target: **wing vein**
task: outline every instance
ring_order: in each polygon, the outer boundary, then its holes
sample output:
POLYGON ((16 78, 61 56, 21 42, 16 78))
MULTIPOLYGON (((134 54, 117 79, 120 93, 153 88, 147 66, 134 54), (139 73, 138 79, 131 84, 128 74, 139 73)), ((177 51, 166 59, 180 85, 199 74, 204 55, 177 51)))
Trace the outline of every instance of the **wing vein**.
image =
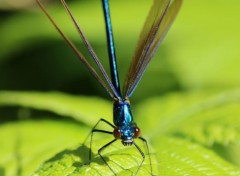
POLYGON ((152 7, 146 20, 139 39, 130 67, 128 75, 124 85, 124 96, 130 97, 136 88, 140 81, 146 69, 153 57, 153 56, 166 35, 172 24, 174 20, 177 15, 182 3, 182 0, 155 0, 152 7), (149 25, 150 22, 150 27, 149 25))
POLYGON ((80 60, 87 68, 90 72, 100 84, 108 93, 113 99, 114 97, 113 92, 112 92, 102 79, 97 73, 95 69, 93 68, 82 54, 71 41, 61 30, 54 21, 48 13, 42 3, 38 0, 36 0, 37 3, 42 10, 45 14, 56 29, 63 38, 72 49, 78 57, 80 60))
POLYGON ((65 1, 66 0, 61 0, 61 2, 63 5, 65 9, 71 18, 78 32, 84 43, 91 55, 98 67, 105 79, 114 93, 115 96, 119 96, 119 95, 113 85, 111 81, 110 80, 110 79, 98 58, 91 45, 83 33, 79 25, 75 19, 73 15, 65 1))

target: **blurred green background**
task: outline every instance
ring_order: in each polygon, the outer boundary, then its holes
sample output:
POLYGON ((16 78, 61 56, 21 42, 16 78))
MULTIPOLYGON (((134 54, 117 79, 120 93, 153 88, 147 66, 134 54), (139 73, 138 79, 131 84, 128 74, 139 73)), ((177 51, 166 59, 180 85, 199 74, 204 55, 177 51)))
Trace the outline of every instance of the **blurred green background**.
MULTIPOLYGON (((60 91, 68 94, 88 96, 84 99, 78 98, 85 103, 89 100, 90 104, 81 107, 89 107, 82 110, 83 114, 77 114, 74 110, 78 109, 76 101, 66 99, 66 106, 53 107, 51 100, 58 101, 59 95, 51 94, 47 97, 40 95, 25 94, 32 98, 27 107, 38 109, 39 103, 45 111, 49 111, 54 114, 47 114, 19 108, 16 104, 12 107, 1 106, 0 110, 1 120, 0 134, 5 128, 7 132, 18 127, 15 120, 26 116, 32 118, 44 116, 44 118, 64 120, 62 125, 60 120, 56 129, 56 121, 41 124, 54 133, 48 137, 41 135, 41 131, 36 136, 46 143, 52 140, 55 145, 51 146, 52 150, 45 155, 40 152, 38 161, 33 162, 33 166, 23 171, 19 171, 20 175, 34 171, 40 163, 66 147, 81 141, 85 138, 91 127, 99 117, 106 117, 111 120, 111 104, 101 102, 103 113, 99 114, 101 107, 94 107, 95 111, 90 109, 93 103, 99 101, 95 99, 91 100, 89 96, 95 96, 110 100, 107 94, 84 67, 56 31, 46 17, 37 6, 34 0, 0 0, 0 93, 4 91, 38 91, 43 92, 60 91), (64 131, 69 131, 61 138, 65 145, 59 146, 59 141, 54 141, 57 135, 61 133, 64 125, 64 131), (64 116, 70 116, 81 122, 70 124, 56 114, 64 116), (81 128, 73 126, 79 123, 81 128), (33 101, 36 95, 36 105, 33 101), (81 134, 75 134, 81 129, 81 134)), ((138 114, 165 114, 165 107, 173 117, 184 109, 205 100, 209 92, 214 93, 238 90, 240 85, 240 48, 240 12, 240 1, 234 0, 204 0, 200 1, 194 0, 185 0, 181 10, 168 34, 153 59, 131 99, 133 106, 140 103, 138 114), (149 111, 145 110, 147 99, 163 96, 163 100, 160 104, 162 109, 149 105, 149 111), (192 92, 194 97, 184 96, 192 92), (180 105, 183 101, 188 106, 180 105)), ((115 1, 111 0, 110 4, 120 78, 122 86, 128 69, 140 31, 152 2, 144 0, 128 0, 115 1)), ((109 73, 105 31, 100 0, 80 0, 68 2, 84 32, 109 73)), ((51 2, 44 3, 55 21, 80 49, 87 58, 91 59, 65 11, 59 3, 51 2)), ((151 116, 154 120, 150 122, 140 118, 146 134, 150 136, 158 135, 160 130, 164 132, 165 128, 151 132, 161 119, 157 116, 151 116)), ((210 148, 234 165, 240 165, 238 157, 227 157, 229 150, 221 146, 210 148)), ((38 124, 26 121, 31 125, 23 123, 23 129, 32 134, 38 124)), ((33 143, 38 147, 40 141, 34 141, 32 136, 28 136, 25 140, 33 143)), ((15 94, 9 93, 7 98, 0 97, 3 101, 15 99, 15 94)), ((165 120, 166 124, 175 124, 174 118, 165 120)), ((7 163, 9 174, 14 169, 7 163)), ((214 123, 222 121, 217 118, 219 113, 212 118, 216 118, 214 123)), ((239 154, 239 142, 234 152, 239 154)), ((29 147, 22 152, 24 156, 29 147)), ((4 159, 9 157, 3 157, 2 163, 6 163, 4 159)), ((174 135, 181 135, 174 130, 174 135)), ((203 139, 204 146, 208 146, 203 139)), ((4 148, 9 149, 7 143, 4 148)), ((25 162, 24 164, 29 166, 29 162, 25 162)), ((29 100, 22 98, 23 102, 29 100)), ((237 123, 238 116, 232 115, 236 118, 237 123)), ((7 136, 2 132, 3 138, 7 136)), ((235 124, 235 119, 230 122, 235 124)), ((235 108, 239 109, 239 103, 235 108)), ((12 137, 11 133, 5 133, 12 137)), ((33 159, 33 154, 29 160, 33 159)), ((25 106, 24 102, 20 105, 25 106)), ((195 124, 194 119, 191 123, 195 124)), ((0 167, 0 176, 2 172, 0 167)), ((214 137, 210 140, 214 141, 214 137)))
MULTIPOLYGON (((140 84, 133 96, 133 100, 140 101, 149 97, 165 94, 170 91, 187 91, 207 89, 215 90, 222 89, 229 89, 238 87, 240 83, 239 55, 240 33, 239 14, 240 4, 237 0, 226 1, 222 0, 204 1, 195 1, 185 0, 182 9, 173 26, 162 45, 155 56, 140 84)), ((96 95, 106 97, 106 93, 104 91, 87 71, 57 33, 48 20, 32 1, 24 0, 20 2, 2 1, 0 36, 1 40, 0 51, 0 90, 38 90, 42 91, 57 90, 75 94, 96 95)), ((138 36, 151 3, 144 1, 119 2, 112 1, 111 6, 114 34, 121 81, 125 78, 138 36)), ((108 70, 105 35, 100 2, 95 0, 86 1, 72 2, 72 9, 77 17, 79 22, 92 45, 104 64, 105 68, 108 70)), ((56 21, 71 38, 76 43, 83 48, 82 43, 77 35, 73 26, 69 21, 67 16, 59 4, 55 6, 52 2, 48 9, 56 21)), ((82 49, 83 53, 90 59, 87 54, 86 50, 82 49)))

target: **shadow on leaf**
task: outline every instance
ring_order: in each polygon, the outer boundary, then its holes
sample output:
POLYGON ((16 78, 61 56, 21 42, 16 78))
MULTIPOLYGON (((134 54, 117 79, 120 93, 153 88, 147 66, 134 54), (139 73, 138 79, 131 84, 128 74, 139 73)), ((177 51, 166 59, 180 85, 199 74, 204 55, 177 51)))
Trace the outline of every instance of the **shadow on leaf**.
POLYGON ((5 176, 5 171, 3 167, 0 167, 0 176, 5 176))
MULTIPOLYGON (((104 163, 101 158, 97 157, 96 159, 95 157, 91 160, 89 160, 89 151, 90 149, 85 145, 81 145, 81 146, 77 148, 72 150, 68 149, 64 150, 45 162, 45 164, 53 163, 61 161, 66 160, 66 158, 71 157, 72 161, 72 163, 71 165, 75 167, 79 167, 83 165, 88 165, 92 162, 94 162, 101 165, 104 165, 104 163)), ((109 160, 108 157, 104 157, 104 158, 107 162, 109 160)), ((93 153, 90 154, 93 156, 93 153)))

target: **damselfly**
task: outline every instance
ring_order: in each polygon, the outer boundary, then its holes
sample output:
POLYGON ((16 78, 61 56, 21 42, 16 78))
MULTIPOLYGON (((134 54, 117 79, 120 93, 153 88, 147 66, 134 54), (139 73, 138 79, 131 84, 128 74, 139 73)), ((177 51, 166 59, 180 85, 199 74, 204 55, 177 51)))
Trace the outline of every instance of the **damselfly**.
POLYGON ((108 0, 102 0, 106 28, 108 48, 111 77, 110 79, 94 51, 91 45, 83 33, 80 27, 68 6, 64 0, 60 0, 63 6, 67 12, 76 28, 80 36, 100 71, 101 75, 91 66, 89 62, 73 43, 62 31, 57 25, 48 13, 40 0, 36 0, 37 3, 60 34, 76 54, 80 60, 87 68, 114 101, 113 108, 113 121, 114 125, 103 119, 99 120, 92 130, 91 135, 89 158, 91 160, 92 140, 93 134, 97 132, 113 135, 114 139, 100 148, 98 154, 111 171, 116 175, 115 171, 110 166, 102 155, 102 151, 105 150, 115 142, 115 141, 120 140, 124 146, 133 145, 142 156, 142 160, 134 175, 136 175, 143 164, 145 158, 145 154, 141 148, 135 143, 134 139, 140 139, 146 146, 150 162, 151 175, 153 175, 152 170, 151 158, 149 154, 149 150, 147 142, 140 134, 140 130, 135 122, 134 122, 131 110, 129 99, 136 88, 154 54, 166 35, 179 10, 183 0, 154 0, 154 1, 144 25, 138 41, 124 85, 122 92, 121 90, 119 80, 113 35, 108 0), (97 125, 102 122, 105 123, 113 128, 113 131, 109 131, 97 129, 97 125))

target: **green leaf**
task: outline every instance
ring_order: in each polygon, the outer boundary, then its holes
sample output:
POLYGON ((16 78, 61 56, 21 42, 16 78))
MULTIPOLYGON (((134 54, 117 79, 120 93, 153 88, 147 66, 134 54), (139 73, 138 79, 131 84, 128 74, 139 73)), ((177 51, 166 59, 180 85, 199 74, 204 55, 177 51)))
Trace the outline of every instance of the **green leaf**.
POLYGON ((148 134, 152 138, 156 138, 159 136, 168 135, 191 141, 202 146, 207 147, 217 153, 221 157, 235 165, 240 167, 240 149, 240 129, 238 124, 240 124, 240 113, 239 109, 240 101, 240 93, 239 89, 234 91, 224 92, 219 94, 213 93, 207 93, 195 92, 186 94, 174 94, 166 96, 162 98, 155 98, 145 102, 138 106, 137 116, 139 117, 138 121, 148 127, 144 129, 144 134, 148 134), (149 119, 146 121, 146 116, 149 119))
POLYGON ((240 174, 240 170, 233 166, 229 163, 225 161, 221 158, 215 153, 211 150, 190 142, 186 140, 169 137, 161 137, 154 140, 154 144, 158 145, 157 152, 157 157, 160 164, 160 175, 169 176, 184 176, 188 175, 207 176, 211 175, 222 176, 237 176, 240 174))
MULTIPOLYGON (((232 128, 232 133, 230 136, 230 129, 224 128, 225 130, 229 131, 228 139, 233 141, 240 138, 240 130, 237 125, 240 120, 239 116, 240 112, 238 107, 240 103, 240 90, 231 91, 220 93, 210 93, 197 92, 181 94, 176 93, 160 98, 154 98, 144 102, 138 106, 138 108, 136 111, 139 123, 144 122, 144 126, 148 126, 148 130, 152 130, 148 132, 144 130, 152 136, 160 134, 170 134, 177 133, 177 131, 181 131, 188 130, 189 135, 193 136, 193 130, 198 130, 197 127, 204 128, 211 128, 211 124, 215 123, 215 126, 222 126, 222 128, 228 126, 232 128), (156 129, 154 131, 151 129, 156 129), (145 119, 149 119, 146 121, 145 119), (194 128, 187 128, 192 127, 194 128)), ((221 134, 220 133, 218 137, 216 134, 215 139, 219 142, 226 143, 226 135, 221 134), (221 139, 219 138, 221 135, 221 139)), ((195 138, 202 141, 201 142, 205 144, 215 142, 205 139, 201 139, 200 135, 195 138)), ((205 135, 209 137, 215 134, 209 134, 215 131, 212 125, 212 131, 206 133, 205 135)), ((202 129, 198 133, 204 133, 207 131, 202 129)))
MULTIPOLYGON (((60 115, 66 116, 70 116, 80 121, 86 122, 88 124, 87 120, 95 120, 95 124, 99 119, 98 112, 103 112, 107 110, 111 112, 109 104, 103 100, 98 99, 96 98, 76 97, 55 92, 46 93, 34 92, 0 92, 0 106, 17 106, 24 107, 53 112, 60 115), (91 106, 95 104, 98 104, 98 106, 91 106)), ((72 173, 73 171, 79 174, 79 173, 86 172, 87 167, 80 168, 81 164, 76 166, 74 157, 69 152, 69 150, 64 150, 55 157, 41 167, 38 174, 43 175, 47 174, 54 175, 60 175, 60 173, 63 175, 72 173), (63 156, 59 158, 60 154, 63 156), (61 166, 64 165, 65 167, 61 166)), ((113 167, 119 174, 123 174, 131 172, 126 170, 133 170, 134 173, 138 167, 142 159, 142 157, 138 151, 133 147, 122 150, 118 150, 122 145, 119 140, 113 147, 113 152, 107 154, 111 156, 109 160, 117 161, 113 167), (132 158, 129 157, 129 153, 133 154, 132 158), (125 168, 123 171, 121 167, 125 168), (123 154, 125 156, 123 159, 123 154)), ((106 174, 112 175, 112 173, 98 156, 96 160, 97 161, 93 161, 93 168, 91 172, 96 173, 96 169, 106 174), (97 164, 95 164, 100 162, 103 168, 102 168, 97 164)), ((84 163, 89 163, 88 159, 88 155, 86 152, 87 148, 81 147, 75 150, 71 149, 72 153, 79 153, 83 152, 84 154, 76 155, 76 161, 84 163)), ((144 163, 144 165, 138 174, 146 175, 146 173, 149 173, 149 164, 144 163)), ((32 138, 35 138, 34 133, 30 132, 35 130, 37 126, 30 127, 26 126, 22 128, 33 135, 32 138)), ((96 142, 96 146, 99 148, 114 138, 112 138, 107 140, 101 140, 101 142, 96 142)), ((53 146, 47 142, 45 145, 50 145, 50 147, 54 148, 59 151, 55 146, 60 144, 53 140, 53 146)), ((144 149, 146 148, 140 142, 139 146, 144 149)), ((61 135, 55 137, 56 139, 60 138, 62 139, 61 135)), ((29 146, 29 144, 22 141, 24 145, 29 146)), ((41 133, 43 138, 45 137, 44 133, 39 132, 41 133)), ((40 148, 39 151, 46 150, 40 148)), ((48 156, 53 153, 49 152, 48 156)), ((107 150, 111 151, 111 148, 107 150)), ((44 159, 48 159, 45 156, 44 159)), ((39 160, 36 162, 40 163, 39 160)), ((32 139, 27 139, 30 141, 32 139)), ((21 122, 19 125, 21 126, 21 122)))
MULTIPOLYGON (((1 133, 0 132, 1 146, 0 144, 1 150, 0 166, 3 168, 5 175, 16 175, 20 174, 25 175, 29 175, 35 170, 40 167, 35 173, 34 175, 54 175, 58 176, 65 175, 78 175, 87 172, 89 175, 99 173, 103 175, 112 175, 112 173, 99 157, 96 153, 97 149, 113 139, 108 137, 103 140, 93 140, 93 150, 95 157, 90 162, 88 158, 89 148, 90 147, 78 144, 85 139, 90 130, 81 125, 72 122, 64 121, 41 120, 37 121, 28 120, 0 125, 1 133), (78 147, 70 148, 69 147, 77 144, 78 147)), ((135 147, 123 147, 119 141, 105 151, 103 152, 104 158, 114 162, 110 162, 112 168, 121 175, 128 174, 137 170, 142 159, 142 157, 135 147)), ((146 161, 139 173, 141 175, 145 175, 149 173, 149 161, 147 156, 146 161)), ((143 143, 139 143, 139 146, 144 149, 143 143)), ((152 161, 155 159, 152 156, 152 161)))
POLYGON ((93 125, 101 118, 110 119, 111 115, 111 104, 107 101, 92 97, 92 98, 88 97, 80 96, 82 97, 68 95, 58 92, 50 92, 46 93, 34 92, 14 92, 2 91, 0 94, 0 106, 18 106, 36 109, 39 110, 49 111, 63 116, 68 116, 89 125, 93 125))
MULTIPOLYGON (((108 167, 101 158, 97 155, 97 151, 100 147, 109 142, 113 140, 112 138, 107 138, 99 140, 93 140, 93 152, 95 156, 90 162, 88 158, 89 149, 87 146, 83 145, 79 147, 71 149, 68 149, 58 154, 44 163, 34 174, 34 176, 38 176, 57 175, 55 176, 64 175, 70 176, 75 175, 113 175, 112 171, 108 167)), ((134 146, 125 147, 121 145, 120 141, 117 141, 105 150, 102 154, 107 162, 117 175, 130 175, 136 172, 143 158, 138 151, 134 146)), ((140 169, 138 175, 149 175, 150 167, 148 157, 146 157, 146 160, 143 165, 140 169)), ((139 145, 141 148, 145 148, 140 142, 139 145)), ((152 160, 155 158, 151 156, 152 160)))
POLYGON ((76 145, 82 142, 90 131, 89 129, 81 125, 69 121, 51 120, 27 120, 25 121, 11 122, 0 124, 0 156, 0 175, 6 176, 21 175, 29 175, 35 170, 39 167, 39 165, 57 153, 71 146, 76 145))
MULTIPOLYGON (((192 175, 197 174, 201 176, 213 175, 236 176, 240 175, 240 170, 237 166, 239 162, 239 133, 238 126, 240 91, 237 90, 218 94, 195 92, 187 94, 177 93, 163 97, 151 99, 139 105, 134 112, 135 116, 142 131, 143 136, 148 135, 152 146, 150 152, 153 163, 154 173, 157 174, 159 169, 161 175, 168 176, 175 176, 192 175), (236 118, 229 118, 235 113, 236 118), (156 154, 157 161, 154 159, 156 154)), ((90 162, 88 158, 89 140, 83 142, 90 130, 82 123, 78 124, 76 120, 69 124, 64 121, 46 121, 49 126, 44 127, 40 121, 30 121, 25 121, 5 123, 0 126, 1 133, 0 140, 2 158, 0 160, 0 165, 7 175, 11 175, 19 170, 23 173, 31 173, 35 170, 35 175, 79 175, 90 174, 113 175, 112 173, 97 154, 97 150, 113 139, 111 136, 99 134, 94 135, 92 155, 94 156, 90 162), (71 138, 66 134, 72 133, 71 138), (21 133, 15 131, 20 128, 21 133), (24 136, 20 138, 15 136, 24 136)), ((2 92, 0 95, 0 106, 18 106, 53 112, 66 117, 75 116, 78 112, 82 115, 74 118, 81 122, 85 122, 87 118, 83 116, 89 116, 88 111, 92 112, 93 119, 97 118, 98 111, 111 111, 110 105, 97 109, 86 108, 84 103, 93 104, 104 102, 100 99, 81 97, 74 97, 69 95, 53 92, 48 93, 28 92, 2 92), (84 108, 76 108, 81 104, 84 108)), ((130 175, 136 171, 142 158, 140 154, 134 146, 128 147, 122 146, 120 141, 118 141, 102 152, 104 158, 111 166, 118 175, 130 175)), ((138 175, 148 175, 150 170, 148 156, 138 175)), ((145 148, 140 140, 135 140, 144 152, 146 154, 145 148)), ((107 130, 107 127, 102 126, 98 128, 107 130)))

